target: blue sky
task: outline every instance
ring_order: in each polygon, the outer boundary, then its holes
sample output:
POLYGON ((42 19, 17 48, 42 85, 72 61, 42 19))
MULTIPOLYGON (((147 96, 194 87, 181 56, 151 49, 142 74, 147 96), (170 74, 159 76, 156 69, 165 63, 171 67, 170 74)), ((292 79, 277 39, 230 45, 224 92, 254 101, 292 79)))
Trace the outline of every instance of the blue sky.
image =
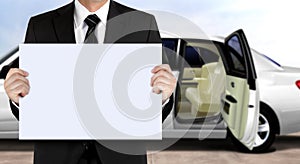
POLYGON ((299 5, 299 1, 295 0, 277 0, 271 1, 251 0, 189 0, 185 1, 175 0, 153 0, 149 1, 135 0, 118 0, 121 2, 140 9, 152 9, 163 10, 176 13, 189 19, 195 23, 209 35, 213 35, 226 36, 235 30, 241 28, 245 31, 249 43, 251 47, 271 57, 283 65, 287 65, 291 66, 300 67, 300 53, 298 49, 298 41, 300 37, 300 23, 298 23, 298 17, 300 14, 299 5))
MULTIPOLYGON (((119 2, 143 10, 159 10, 166 11, 186 17, 196 24, 209 35, 216 35, 225 36, 237 29, 242 28, 246 33, 250 46, 263 53, 273 58, 283 65, 287 65, 300 67, 300 56, 298 48, 298 38, 300 38, 300 25, 297 17, 300 13, 297 0, 276 0, 272 1, 250 0, 188 0, 184 1, 180 0, 116 0, 119 2)), ((23 40, 28 18, 32 15, 58 7, 72 1, 70 0, 5 0, 0 2, 0 16, 1 20, 0 29, 0 56, 4 54, 14 47, 23 40)))
POLYGON ((1 0, 0 5, 0 22, 1 20, 0 27, 0 57, 6 53, 10 50, 16 47, 19 43, 23 42, 28 20, 31 16, 57 7, 71 1, 69 0, 1 0))

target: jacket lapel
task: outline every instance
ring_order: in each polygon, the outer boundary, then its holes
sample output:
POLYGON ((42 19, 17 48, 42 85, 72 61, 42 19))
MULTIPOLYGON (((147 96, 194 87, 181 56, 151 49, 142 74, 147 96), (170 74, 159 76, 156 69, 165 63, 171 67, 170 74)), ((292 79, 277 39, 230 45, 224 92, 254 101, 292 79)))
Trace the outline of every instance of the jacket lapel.
POLYGON ((57 10, 57 16, 53 18, 53 22, 56 34, 58 41, 58 43, 76 43, 74 31, 74 8, 75 8, 74 1, 69 4, 57 10))
MULTIPOLYGON (((74 31, 74 12, 75 6, 74 1, 69 4, 57 10, 57 15, 58 16, 54 17, 53 22, 56 34, 58 41, 58 43, 76 43, 74 31)), ((122 37, 125 30, 126 24, 126 19, 123 19, 119 16, 123 13, 118 10, 118 4, 112 0, 111 0, 108 15, 104 42, 107 43, 114 43, 116 42, 122 37)))
POLYGON ((118 41, 124 34, 124 32, 126 28, 126 18, 121 16, 123 13, 120 11, 119 10, 118 4, 112 0, 111 0, 109 10, 107 21, 105 36, 104 43, 114 43, 118 41))

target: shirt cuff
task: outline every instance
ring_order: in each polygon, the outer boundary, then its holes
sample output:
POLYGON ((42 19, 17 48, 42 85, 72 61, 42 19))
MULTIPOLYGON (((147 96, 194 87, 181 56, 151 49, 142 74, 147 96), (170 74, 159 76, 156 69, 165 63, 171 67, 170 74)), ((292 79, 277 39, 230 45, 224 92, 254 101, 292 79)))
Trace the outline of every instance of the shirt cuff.
POLYGON ((163 109, 168 102, 169 102, 170 98, 169 98, 163 103, 162 107, 163 109))
POLYGON ((10 100, 14 106, 18 109, 19 109, 19 107, 14 101, 10 100))

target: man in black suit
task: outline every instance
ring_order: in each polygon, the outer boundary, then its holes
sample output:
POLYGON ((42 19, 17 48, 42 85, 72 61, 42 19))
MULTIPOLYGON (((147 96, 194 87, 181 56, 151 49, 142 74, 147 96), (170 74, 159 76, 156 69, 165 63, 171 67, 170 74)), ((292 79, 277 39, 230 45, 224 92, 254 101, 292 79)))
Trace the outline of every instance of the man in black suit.
MULTIPOLYGON (((100 43, 161 43, 161 40, 156 23, 155 18, 151 15, 129 8, 111 0, 74 0, 73 2, 60 8, 31 18, 29 22, 25 40, 25 43, 100 43), (91 32, 88 20, 95 24, 91 32), (87 42, 92 34, 94 35, 93 42, 87 42), (97 27, 102 26, 102 28, 97 27)), ((40 141, 35 143, 34 156, 34 164, 72 164, 92 162, 105 164, 110 163, 147 163, 146 155, 127 155, 113 151, 103 146, 96 142, 86 141, 40 141)), ((176 78, 174 77, 168 64, 163 64, 155 67, 152 71, 154 74, 151 80, 151 84, 155 93, 162 93, 163 97, 163 119, 165 119, 173 105, 172 94, 176 85, 176 78)), ((11 107, 13 114, 18 118, 19 111, 18 107, 19 97, 24 97, 29 93, 30 87, 29 81, 26 77, 29 75, 26 71, 16 68, 11 68, 7 74, 4 86, 7 93, 10 99, 11 107)), ((163 63, 167 63, 167 58, 163 55, 163 63)), ((11 65, 18 65, 18 62, 11 65)))

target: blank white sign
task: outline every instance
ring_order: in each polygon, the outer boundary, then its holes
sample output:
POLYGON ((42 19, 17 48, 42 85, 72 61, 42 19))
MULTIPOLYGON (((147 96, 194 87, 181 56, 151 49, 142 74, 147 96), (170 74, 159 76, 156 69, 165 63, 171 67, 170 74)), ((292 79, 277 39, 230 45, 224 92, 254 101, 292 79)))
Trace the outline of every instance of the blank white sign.
POLYGON ((161 48, 161 44, 96 44, 92 45, 80 44, 22 44, 20 47, 20 68, 29 71, 30 93, 20 101, 20 129, 19 138, 22 139, 93 139, 107 139, 111 140, 120 139, 162 139, 161 133, 162 127, 161 105, 162 101, 161 95, 154 94, 150 85, 150 81, 152 76, 151 70, 153 67, 162 63, 161 48))

